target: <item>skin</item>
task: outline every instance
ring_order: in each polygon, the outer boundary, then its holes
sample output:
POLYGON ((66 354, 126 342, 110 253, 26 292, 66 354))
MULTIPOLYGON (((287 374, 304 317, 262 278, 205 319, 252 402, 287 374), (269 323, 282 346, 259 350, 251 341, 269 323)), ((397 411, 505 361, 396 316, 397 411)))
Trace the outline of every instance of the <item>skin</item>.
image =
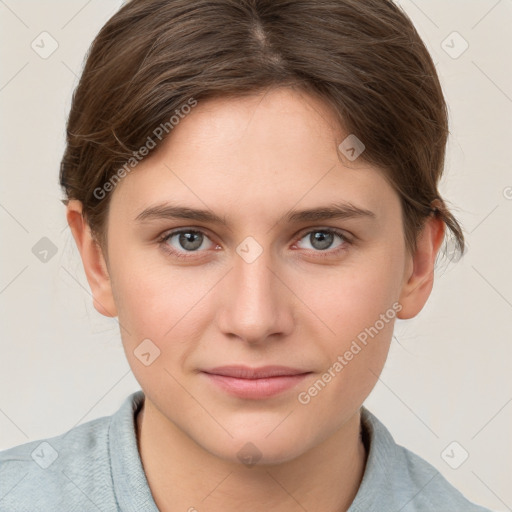
POLYGON ((137 418, 139 450, 151 491, 160 510, 248 511, 274 510, 345 511, 352 503, 362 478, 367 454, 359 438, 360 406, 373 388, 384 366, 392 336, 393 319, 307 404, 298 402, 298 394, 309 389, 349 348, 353 340, 396 303, 401 305, 398 318, 412 318, 420 312, 431 293, 435 258, 444 236, 444 223, 432 216, 419 236, 415 254, 406 252, 399 198, 378 169, 367 165, 360 156, 354 163, 342 158, 336 147, 348 134, 342 132, 326 105, 316 98, 285 87, 242 98, 201 101, 155 152, 121 180, 113 192, 108 217, 108 245, 101 250, 92 236, 77 200, 70 201, 66 215, 79 250, 98 312, 119 318, 124 349, 130 365, 147 398, 137 418), (261 401, 234 397, 212 385, 199 370, 227 364, 243 364, 255 367, 276 363, 313 372, 295 388, 261 401), (292 210, 320 207, 343 200, 372 211, 376 218, 332 219, 291 224, 281 219, 292 210), (146 208, 166 201, 212 211, 227 220, 228 226, 186 219, 155 219, 137 223, 136 216, 146 208), (157 239, 176 227, 200 230, 205 234, 201 247, 187 251, 176 236, 164 243, 157 239), (147 367, 133 354, 138 345, 148 337, 160 350, 160 355, 147 367), (235 250, 250 235, 262 247, 262 254, 249 264, 235 250), (324 251, 309 235, 334 227, 351 236, 352 244, 335 234, 324 251), (261 452, 261 459, 252 468, 242 463, 236 454, 249 441, 261 452), (164 251, 165 244, 188 257, 180 259, 164 251))

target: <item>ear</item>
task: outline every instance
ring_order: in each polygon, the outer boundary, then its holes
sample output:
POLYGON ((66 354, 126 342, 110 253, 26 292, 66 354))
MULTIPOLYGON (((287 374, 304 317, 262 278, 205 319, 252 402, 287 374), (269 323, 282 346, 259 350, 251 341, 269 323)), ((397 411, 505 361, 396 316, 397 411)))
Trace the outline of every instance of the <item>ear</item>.
POLYGON ((68 201, 66 215, 67 220, 80 253, 87 279, 93 295, 93 304, 96 310, 101 314, 108 317, 113 317, 117 316, 117 310, 113 296, 111 283, 106 262, 99 243, 94 239, 89 226, 82 214, 82 202, 73 199, 68 201))
POLYGON ((416 251, 413 255, 409 256, 409 260, 404 278, 404 282, 399 299, 402 309, 397 313, 397 317, 401 319, 413 318, 421 311, 430 295, 433 286, 434 276, 434 266, 437 253, 444 238, 445 230, 445 225, 442 219, 432 215, 426 222, 418 238, 416 251))

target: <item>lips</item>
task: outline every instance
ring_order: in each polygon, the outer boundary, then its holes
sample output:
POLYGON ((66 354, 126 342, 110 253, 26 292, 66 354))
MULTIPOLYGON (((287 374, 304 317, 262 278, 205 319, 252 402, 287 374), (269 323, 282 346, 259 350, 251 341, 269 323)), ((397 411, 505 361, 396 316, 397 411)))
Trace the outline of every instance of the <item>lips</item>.
POLYGON ((216 367, 209 370, 204 370, 205 373, 237 378, 242 379, 255 379, 285 376, 305 374, 311 372, 304 370, 282 366, 267 366, 256 368, 246 366, 234 365, 228 366, 216 367))
POLYGON ((207 379, 219 389, 239 398, 248 399, 266 399, 281 393, 294 387, 298 384, 312 372, 306 371, 300 369, 282 366, 268 366, 257 368, 253 368, 245 366, 232 365, 213 368, 201 372, 207 379))

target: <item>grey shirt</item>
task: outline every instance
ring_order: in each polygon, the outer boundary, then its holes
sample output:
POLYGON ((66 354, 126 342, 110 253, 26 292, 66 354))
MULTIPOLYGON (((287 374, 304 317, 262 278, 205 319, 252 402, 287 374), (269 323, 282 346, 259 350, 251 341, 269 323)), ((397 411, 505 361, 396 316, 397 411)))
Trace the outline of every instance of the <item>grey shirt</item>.
MULTIPOLYGON (((121 511, 126 512, 158 512, 145 476, 137 446, 135 417, 144 400, 144 393, 140 390, 127 397, 118 411, 111 416, 101 417, 73 428, 67 432, 49 439, 32 441, 0 452, 0 512, 99 512, 121 511)), ((348 512, 490 512, 489 510, 471 503, 432 466, 418 456, 396 443, 387 428, 362 405, 361 412, 363 436, 369 453, 362 483, 348 512)))

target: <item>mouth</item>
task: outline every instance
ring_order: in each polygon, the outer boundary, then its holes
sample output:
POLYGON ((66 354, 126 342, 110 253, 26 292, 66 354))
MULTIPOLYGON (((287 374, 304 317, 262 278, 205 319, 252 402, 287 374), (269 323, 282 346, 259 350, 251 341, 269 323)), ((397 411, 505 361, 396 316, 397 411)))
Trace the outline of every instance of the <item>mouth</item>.
POLYGON ((249 399, 263 399, 271 397, 281 393, 294 387, 298 384, 308 375, 313 372, 300 369, 282 366, 268 366, 257 368, 253 368, 245 366, 222 366, 200 372, 213 384, 223 391, 240 398, 249 399))

